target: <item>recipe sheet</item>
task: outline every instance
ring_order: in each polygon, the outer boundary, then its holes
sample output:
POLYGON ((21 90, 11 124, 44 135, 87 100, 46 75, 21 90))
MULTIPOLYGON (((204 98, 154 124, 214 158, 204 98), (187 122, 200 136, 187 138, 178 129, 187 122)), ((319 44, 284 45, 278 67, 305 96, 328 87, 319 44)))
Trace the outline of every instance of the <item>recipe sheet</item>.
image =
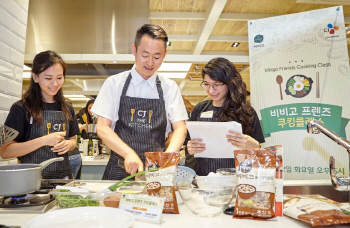
POLYGON ((241 149, 236 147, 235 147, 227 141, 226 135, 229 135, 228 131, 231 130, 238 133, 242 133, 242 128, 241 124, 234 121, 226 122, 211 122, 191 121, 187 121, 186 125, 192 140, 193 139, 202 139, 205 144, 206 149, 201 153, 195 154, 194 157, 217 158, 234 158, 234 150, 241 149))

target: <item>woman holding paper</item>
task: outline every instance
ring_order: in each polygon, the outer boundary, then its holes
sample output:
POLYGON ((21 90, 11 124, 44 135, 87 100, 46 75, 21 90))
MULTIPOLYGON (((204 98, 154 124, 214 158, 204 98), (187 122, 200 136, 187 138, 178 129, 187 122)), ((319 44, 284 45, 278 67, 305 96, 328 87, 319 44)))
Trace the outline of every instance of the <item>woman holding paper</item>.
MULTIPOLYGON (((265 142, 259 120, 257 115, 247 98, 247 93, 246 86, 239 73, 231 62, 224 58, 215 58, 208 62, 202 71, 203 81, 200 86, 206 91, 211 98, 196 105, 189 120, 190 121, 222 122, 235 121, 242 125, 243 134, 237 133, 230 130, 226 136, 227 142, 238 148, 245 149, 250 149, 259 148, 261 143, 265 142)), ((195 169, 197 175, 208 175, 209 172, 214 172, 219 168, 228 168, 235 167, 235 163, 233 158, 194 158, 194 154, 203 152, 206 148, 202 139, 195 139, 189 140, 188 136, 186 160, 186 165, 195 169)))

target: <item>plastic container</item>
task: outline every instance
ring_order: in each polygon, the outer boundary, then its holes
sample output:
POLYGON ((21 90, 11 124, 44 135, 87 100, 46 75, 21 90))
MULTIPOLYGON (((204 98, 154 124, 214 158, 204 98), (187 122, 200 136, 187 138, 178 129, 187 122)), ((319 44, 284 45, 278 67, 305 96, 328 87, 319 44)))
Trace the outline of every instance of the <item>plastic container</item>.
POLYGON ((110 186, 118 182, 119 181, 95 181, 77 180, 68 183, 62 187, 67 187, 70 191, 59 189, 54 189, 49 192, 50 195, 54 195, 56 198, 57 206, 62 209, 67 208, 79 207, 92 206, 101 206, 118 207, 119 203, 122 193, 137 194, 141 194, 145 186, 145 182, 137 181, 125 186, 120 187, 117 191, 113 192, 100 192, 106 189, 110 186))

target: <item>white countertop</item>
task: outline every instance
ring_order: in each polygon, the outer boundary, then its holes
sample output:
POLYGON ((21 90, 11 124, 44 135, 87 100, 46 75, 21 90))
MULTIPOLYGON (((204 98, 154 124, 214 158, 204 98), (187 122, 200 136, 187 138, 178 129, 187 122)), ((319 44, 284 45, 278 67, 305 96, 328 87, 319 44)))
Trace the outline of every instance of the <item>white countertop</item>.
POLYGON ((105 165, 103 166, 107 165, 109 159, 109 155, 104 155, 104 158, 102 159, 99 157, 90 156, 86 156, 81 154, 82 160, 82 165, 105 165))
MULTIPOLYGON (((180 214, 162 214, 162 224, 160 225, 136 221, 133 224, 132 228, 138 228, 140 227, 145 228, 152 227, 183 228, 190 227, 188 228, 200 227, 217 228, 228 227, 232 228, 236 227, 253 228, 288 228, 309 227, 308 225, 299 221, 290 218, 285 216, 283 217, 279 217, 266 221, 259 221, 248 219, 233 219, 232 216, 222 214, 217 217, 213 217, 209 218, 205 217, 199 217, 195 215, 184 205, 179 205, 180 214)), ((23 228, 27 222, 32 218, 38 216, 38 214, 10 214, 0 213, 0 223, 9 226, 20 226, 23 228)), ((55 210, 56 208, 52 209, 55 210)))

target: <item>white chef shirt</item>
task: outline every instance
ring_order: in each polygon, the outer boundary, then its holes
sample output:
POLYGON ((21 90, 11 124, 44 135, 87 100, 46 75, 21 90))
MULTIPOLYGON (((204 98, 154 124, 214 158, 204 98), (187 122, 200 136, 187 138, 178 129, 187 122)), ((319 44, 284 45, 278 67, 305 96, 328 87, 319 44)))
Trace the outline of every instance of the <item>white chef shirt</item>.
MULTIPOLYGON (((146 80, 135 71, 136 66, 135 64, 131 70, 132 71, 127 71, 108 77, 101 88, 97 97, 92 107, 91 112, 96 116, 100 116, 108 119, 112 121, 111 127, 114 131, 115 123, 119 119, 118 114, 120 102, 120 99, 124 85, 129 74, 131 72, 132 78, 127 91, 126 95, 130 97, 135 97, 153 99, 160 99, 156 85, 156 79, 157 73, 156 73, 146 80)), ((174 81, 162 76, 158 74, 163 91, 167 119, 166 136, 171 130, 171 124, 179 121, 188 119, 188 115, 179 89, 177 85, 174 81)))

